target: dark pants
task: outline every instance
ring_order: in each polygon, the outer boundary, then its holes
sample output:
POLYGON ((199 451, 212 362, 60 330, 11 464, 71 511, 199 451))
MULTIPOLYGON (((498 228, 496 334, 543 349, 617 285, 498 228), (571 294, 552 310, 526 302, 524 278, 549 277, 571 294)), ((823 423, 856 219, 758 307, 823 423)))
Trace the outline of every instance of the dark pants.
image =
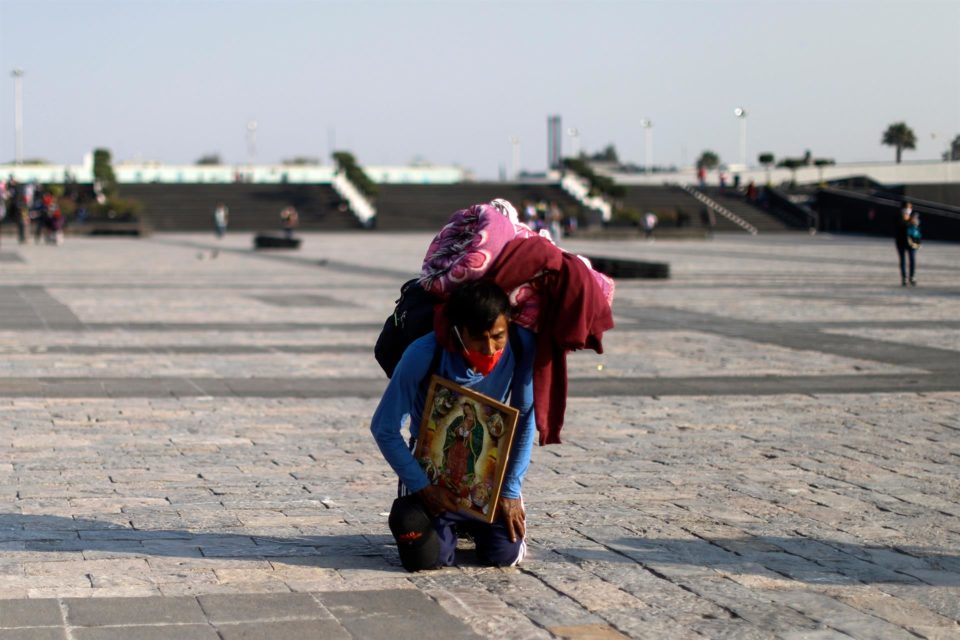
POLYGON ((915 274, 916 254, 916 250, 906 245, 897 244, 897 248, 899 259, 899 264, 901 276, 903 281, 907 281, 908 275, 906 266, 907 258, 909 258, 909 279, 913 281, 915 274))
MULTIPOLYGON (((432 520, 440 541, 439 557, 434 565, 421 567, 425 569, 440 566, 454 566, 458 535, 457 530, 465 531, 472 536, 476 545, 477 559, 484 564, 501 567, 516 565, 525 553, 525 543, 523 538, 511 543, 506 527, 498 521, 490 524, 459 514, 447 512, 440 515, 432 520)), ((402 482, 398 482, 398 498, 409 494, 402 482)), ((416 443, 411 440, 411 451, 416 443)))
POLYGON ((45 217, 38 217, 33 220, 34 228, 34 242, 39 245, 41 238, 45 233, 47 226, 47 221, 45 217))
POLYGON ((8 210, 7 218, 13 220, 17 227, 18 242, 21 244, 25 243, 26 237, 25 227, 21 212, 18 208, 12 208, 8 210))
POLYGON ((465 529, 475 540, 478 560, 483 564, 495 566, 511 566, 519 561, 524 543, 522 539, 511 543, 505 526, 498 522, 490 524, 452 513, 445 513, 434 519, 434 525, 440 539, 440 555, 437 563, 443 566, 453 566, 455 562, 455 553, 457 545, 457 528, 465 529))

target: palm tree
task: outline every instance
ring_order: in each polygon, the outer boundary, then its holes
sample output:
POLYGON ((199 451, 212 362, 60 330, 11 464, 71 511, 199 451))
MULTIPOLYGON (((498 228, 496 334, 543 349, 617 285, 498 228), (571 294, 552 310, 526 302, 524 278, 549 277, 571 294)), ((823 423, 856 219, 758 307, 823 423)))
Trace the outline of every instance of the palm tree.
POLYGON ((765 168, 766 172, 766 184, 769 186, 771 182, 770 175, 770 167, 774 162, 775 158, 774 154, 769 152, 759 154, 758 159, 759 163, 765 168))
POLYGON ((705 150, 698 159, 696 164, 698 168, 702 167, 705 169, 711 170, 719 165, 719 156, 714 152, 709 150, 705 150))
POLYGON ((896 147, 896 162, 899 164, 901 160, 902 149, 915 149, 916 137, 912 129, 904 122, 898 122, 889 125, 883 135, 882 144, 896 147))
POLYGON ((951 143, 948 151, 944 155, 944 160, 949 161, 955 161, 960 160, 960 135, 957 135, 951 143))

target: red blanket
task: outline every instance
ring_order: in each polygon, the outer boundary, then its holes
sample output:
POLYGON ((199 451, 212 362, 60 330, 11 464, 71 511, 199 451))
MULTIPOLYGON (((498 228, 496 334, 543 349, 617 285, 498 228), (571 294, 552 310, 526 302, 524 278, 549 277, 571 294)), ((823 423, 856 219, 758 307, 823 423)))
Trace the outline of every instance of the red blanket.
POLYGON ((541 293, 542 302, 534 370, 534 403, 540 445, 560 443, 559 434, 563 425, 567 393, 566 353, 587 347, 602 354, 602 333, 614 327, 611 306, 592 270, 577 256, 563 251, 544 238, 531 237, 512 240, 506 244, 486 275, 508 292, 521 284, 532 281, 541 293))

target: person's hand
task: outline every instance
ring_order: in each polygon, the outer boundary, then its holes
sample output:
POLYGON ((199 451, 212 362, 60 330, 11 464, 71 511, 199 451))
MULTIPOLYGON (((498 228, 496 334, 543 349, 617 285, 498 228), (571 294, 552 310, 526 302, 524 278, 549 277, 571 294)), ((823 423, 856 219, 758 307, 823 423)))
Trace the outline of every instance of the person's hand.
POLYGON ((431 517, 435 517, 443 512, 459 510, 458 502, 452 493, 442 487, 434 485, 428 485, 423 489, 415 493, 423 503, 431 517))
POLYGON ((499 501, 500 513, 511 542, 515 542, 519 539, 523 539, 525 535, 525 511, 521 499, 517 499, 501 497, 499 501))

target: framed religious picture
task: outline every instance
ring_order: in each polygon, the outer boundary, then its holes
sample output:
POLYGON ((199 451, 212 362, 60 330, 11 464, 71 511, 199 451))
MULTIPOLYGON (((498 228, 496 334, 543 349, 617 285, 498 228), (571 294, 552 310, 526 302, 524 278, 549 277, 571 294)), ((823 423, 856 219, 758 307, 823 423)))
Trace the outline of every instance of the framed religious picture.
POLYGON ((429 386, 414 455, 432 483, 450 490, 459 501, 462 513, 490 523, 494 520, 519 413, 517 409, 433 374, 429 386))

